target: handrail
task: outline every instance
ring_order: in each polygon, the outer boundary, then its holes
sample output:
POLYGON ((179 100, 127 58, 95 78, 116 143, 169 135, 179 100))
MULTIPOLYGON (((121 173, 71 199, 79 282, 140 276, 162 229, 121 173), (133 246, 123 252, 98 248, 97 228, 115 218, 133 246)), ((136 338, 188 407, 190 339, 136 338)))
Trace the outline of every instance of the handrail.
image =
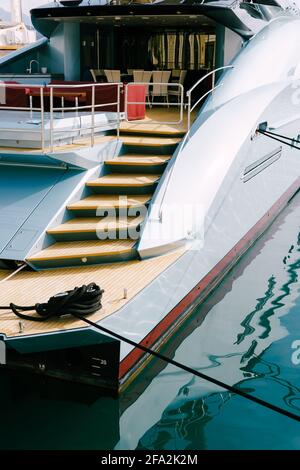
POLYGON ((167 181, 165 185, 165 186, 161 200, 160 205, 158 218, 160 223, 161 221, 162 223, 162 206, 167 190, 169 186, 170 180, 174 169, 175 163, 178 157, 181 153, 189 135, 189 130, 185 135, 184 139, 181 141, 180 146, 180 147, 176 156, 176 160, 175 160, 171 169, 169 173, 167 181))
POLYGON ((199 103, 207 96, 211 93, 218 88, 222 86, 222 84, 218 84, 217 86, 213 86, 210 90, 203 94, 197 102, 191 107, 191 94, 194 89, 209 76, 216 73, 218 71, 235 67, 230 65, 228 66, 220 67, 210 72, 203 77, 199 80, 187 91, 188 105, 188 128, 184 138, 181 143, 174 162, 167 179, 161 200, 160 205, 158 218, 161 223, 162 221, 162 207, 165 197, 174 169, 176 161, 180 156, 187 141, 190 135, 190 114, 199 103))
MULTIPOLYGON (((65 83, 51 84, 30 84, 10 83, 0 82, 0 88, 7 89, 11 88, 24 90, 35 90, 36 96, 40 97, 40 107, 34 107, 32 98, 28 107, 18 106, 0 105, 0 110, 30 111, 30 117, 33 118, 33 112, 40 112, 41 125, 41 129, 23 129, 22 132, 41 133, 41 148, 44 153, 46 145, 45 128, 45 101, 46 92, 50 102, 49 115, 49 120, 50 130, 49 143, 50 151, 53 151, 55 143, 54 134, 57 132, 69 132, 69 130, 57 129, 54 128, 54 112, 61 111, 63 115, 65 110, 72 111, 91 110, 91 125, 84 125, 80 122, 80 126, 76 129, 79 133, 83 130, 90 130, 91 146, 94 146, 95 129, 100 126, 95 122, 95 112, 100 108, 104 108, 115 105, 117 110, 116 115, 117 126, 116 130, 118 140, 120 133, 120 125, 121 115, 120 108, 121 90, 123 83, 119 82, 113 83, 63 84, 65 83), (75 106, 65 108, 65 101, 62 95, 61 107, 54 107, 54 94, 57 89, 61 90, 63 95, 63 90, 76 91, 77 89, 84 90, 91 90, 92 103, 80 106, 77 98, 75 100, 75 106), (117 97, 113 103, 109 102, 108 103, 96 104, 95 99, 95 91, 98 87, 117 86, 117 97)), ((5 129, 9 131, 10 129, 5 129)))
MULTIPOLYGON (((62 128, 56 129, 54 125, 55 116, 55 112, 61 112, 63 114, 66 109, 69 111, 79 111, 90 110, 91 114, 91 125, 86 125, 80 124, 76 131, 90 130, 91 147, 95 142, 95 130, 98 125, 95 119, 95 112, 100 108, 106 108, 110 106, 116 106, 116 129, 118 140, 120 135, 121 114, 120 110, 121 98, 121 90, 124 86, 122 82, 104 83, 90 83, 66 84, 62 83, 52 84, 32 84, 28 83, 20 84, 17 83, 13 84, 2 82, 0 86, 7 89, 11 87, 23 90, 28 90, 28 94, 31 95, 30 90, 36 90, 34 93, 40 97, 40 107, 34 107, 32 96, 30 96, 30 103, 29 107, 12 107, 6 105, 0 109, 29 111, 32 120, 34 111, 40 113, 41 125, 42 129, 26 129, 25 131, 37 133, 41 132, 41 146, 43 153, 46 147, 50 146, 50 151, 54 151, 55 141, 55 134, 65 132, 62 128), (79 90, 91 90, 91 99, 92 103, 87 105, 80 105, 78 101, 75 97, 75 106, 71 106, 65 107, 65 101, 63 95, 61 98, 61 106, 55 106, 54 102, 55 90, 59 90, 63 93, 64 90, 74 91, 79 90), (117 86, 117 96, 115 102, 96 104, 95 95, 95 90, 99 87, 107 87, 110 86, 117 86), (47 144, 45 125, 45 97, 48 96, 50 101, 49 118, 49 143, 47 144)), ((160 83, 157 85, 178 89, 178 100, 175 104, 168 101, 162 105, 179 107, 179 116, 178 120, 170 121, 151 121, 151 124, 180 124, 183 122, 184 104, 184 89, 181 83, 160 83)), ((127 91, 128 86, 137 84, 149 86, 154 83, 136 82, 131 82, 125 89, 125 119, 128 120, 127 107, 128 104, 148 104, 145 102, 128 101, 127 91)), ((152 105, 157 105, 161 106, 163 103, 152 103, 152 105)), ((136 119, 135 124, 140 123, 136 119)), ((139 121, 145 124, 145 120, 139 121)))
POLYGON ((202 77, 187 91, 188 109, 187 115, 188 121, 188 131, 189 131, 191 123, 191 113, 194 108, 198 105, 200 101, 215 89, 221 85, 218 85, 215 88, 215 73, 219 71, 231 68, 235 68, 234 67, 233 65, 229 65, 221 67, 211 71, 202 77), (212 89, 201 97, 196 103, 192 108, 192 100, 191 96, 193 91, 208 77, 210 76, 213 75, 212 89))
POLYGON ((211 93, 217 89, 218 88, 222 86, 222 84, 220 84, 212 88, 202 95, 199 100, 198 99, 191 108, 191 112, 195 109, 200 102, 211 93))
MULTIPOLYGON (((91 143, 91 147, 93 147, 95 143, 95 129, 97 126, 95 122, 95 110, 99 108, 111 106, 117 106, 117 137, 119 140, 120 130, 120 102, 121 88, 123 88, 123 82, 109 82, 107 83, 95 83, 72 85, 68 85, 58 84, 52 85, 50 84, 46 87, 50 88, 50 95, 53 94, 53 89, 57 88, 61 89, 62 88, 70 89, 75 88, 91 88, 92 92, 92 101, 91 105, 79 106, 78 102, 72 107, 65 108, 64 103, 62 107, 54 107, 52 102, 52 111, 51 115, 53 121, 53 111, 60 111, 64 112, 65 109, 77 111, 78 113, 78 110, 91 109, 91 125, 83 127, 81 126, 76 130, 91 130, 91 136, 90 134, 91 143), (101 87, 113 86, 117 86, 117 101, 106 103, 96 104, 96 98, 95 94, 96 88, 101 87)), ((50 147, 52 152, 54 147, 54 142, 53 135, 57 132, 61 132, 60 128, 56 131, 52 124, 51 133, 52 139, 50 147)))
POLYGON ((188 90, 187 95, 191 94, 194 89, 209 76, 214 74, 219 71, 222 70, 230 68, 234 68, 234 66, 232 65, 226 65, 228 66, 223 66, 213 70, 209 72, 198 80, 192 87, 188 90))

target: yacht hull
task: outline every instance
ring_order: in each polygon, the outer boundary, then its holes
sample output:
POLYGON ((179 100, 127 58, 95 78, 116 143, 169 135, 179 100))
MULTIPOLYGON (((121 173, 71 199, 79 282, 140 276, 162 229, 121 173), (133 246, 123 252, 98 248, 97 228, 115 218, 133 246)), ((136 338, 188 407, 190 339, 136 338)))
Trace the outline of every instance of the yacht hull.
MULTIPOLYGON (((134 249, 140 258, 134 262, 118 263, 107 269, 100 266, 61 272, 57 269, 48 276, 54 286, 61 289, 60 278, 65 289, 72 283, 105 282, 107 277, 112 276, 104 297, 103 315, 91 317, 94 322, 112 332, 111 337, 82 323, 59 323, 38 329, 27 326, 25 332, 7 334, 0 328, 9 350, 17 352, 12 355, 11 365, 55 377, 124 390, 152 358, 140 349, 139 345, 157 350, 163 346, 188 317, 195 306, 204 301, 239 259, 271 224, 300 187, 300 162, 298 150, 268 137, 259 135, 257 131, 263 124, 283 135, 297 138, 300 123, 299 102, 294 85, 299 60, 293 50, 299 35, 300 20, 284 19, 275 20, 270 26, 269 34, 261 33, 248 44, 234 62, 235 70, 225 72, 217 91, 204 107, 194 123, 185 146, 177 148, 157 186, 137 245, 134 249), (173 204, 180 212, 188 206, 199 208, 196 224, 203 236, 201 243, 185 243, 187 237, 169 232, 168 210, 173 204), (291 52, 285 64, 281 61, 276 70, 267 60, 276 39, 279 48, 288 30, 294 33, 290 42, 291 52), (82 353, 83 361, 70 359, 70 349, 82 353), (114 333, 135 342, 135 347, 125 341, 114 340, 114 333), (161 212, 162 217, 157 217, 157 212, 161 212), (114 292, 110 298, 109 289, 114 292)), ((47 283, 47 276, 36 272, 34 277, 24 278, 23 287, 33 285, 35 280, 47 283)), ((126 185, 141 184, 141 177, 133 174, 126 185)), ((127 140, 127 148, 138 154, 136 141, 127 140)), ((142 142, 144 147, 153 147, 152 139, 142 142)), ((1 296, 1 302, 11 300, 8 293, 1 296)), ((163 144, 155 142, 155 149, 161 151, 163 144)), ((117 175, 119 186, 125 175, 117 175)), ((99 178, 94 185, 103 185, 103 180, 99 178)), ((177 140, 172 142, 172 148, 178 144, 177 140)), ((156 183, 159 175, 153 175, 156 183)))
MULTIPOLYGON (((196 306, 202 303, 209 295, 222 281, 227 274, 254 243, 268 228, 297 192, 300 187, 300 177, 298 177, 283 194, 256 223, 232 248, 182 299, 144 338, 140 343, 144 347, 157 350, 167 341, 189 316, 194 310, 196 306)), ((123 389, 131 382, 151 358, 151 356, 145 357, 145 353, 140 348, 134 348, 120 363, 120 371, 119 376, 120 388, 123 389)))

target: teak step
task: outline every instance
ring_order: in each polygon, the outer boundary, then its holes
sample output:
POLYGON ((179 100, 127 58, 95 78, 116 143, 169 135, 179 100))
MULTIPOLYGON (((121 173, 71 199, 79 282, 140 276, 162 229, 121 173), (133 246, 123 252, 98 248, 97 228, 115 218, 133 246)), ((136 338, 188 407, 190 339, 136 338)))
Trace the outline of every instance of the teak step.
POLYGON ((124 145, 133 146, 150 147, 173 146, 177 145, 181 142, 181 138, 160 137, 152 136, 154 137, 142 136, 129 136, 125 135, 123 136, 122 137, 122 141, 124 145))
POLYGON ((139 215, 136 217, 102 217, 80 218, 74 218, 56 227, 50 229, 46 232, 58 240, 71 240, 98 239, 104 240, 107 235, 111 234, 115 235, 121 233, 121 238, 128 238, 128 232, 137 229, 143 221, 143 217, 139 215))
POLYGON ((152 196, 151 194, 139 195, 126 195, 122 196, 116 195, 99 195, 95 194, 73 203, 67 206, 68 210, 75 211, 96 211, 97 209, 101 210, 120 209, 127 209, 131 207, 137 208, 142 207, 150 202, 152 196))
POLYGON ((123 122, 120 129, 122 137, 125 134, 136 135, 140 135, 142 134, 146 136, 150 135, 155 136, 182 137, 186 132, 186 128, 180 127, 175 124, 168 125, 166 124, 153 124, 149 122, 143 124, 141 123, 134 125, 134 122, 130 123, 125 123, 123 122))
POLYGON ((131 259, 136 256, 136 252, 134 248, 136 240, 127 239, 125 240, 110 240, 58 242, 39 252, 31 256, 27 261, 39 268, 82 265, 87 264, 94 264, 98 262, 113 261, 119 261, 131 259))
POLYGON ((92 187, 142 187, 153 186, 159 179, 162 175, 152 174, 125 174, 111 173, 94 180, 87 182, 87 186, 92 187))
POLYGON ((172 157, 163 155, 159 156, 150 156, 141 155, 143 156, 135 155, 123 155, 125 156, 120 156, 110 160, 106 160, 105 163, 112 166, 137 166, 141 167, 162 166, 166 164, 170 159, 172 157))

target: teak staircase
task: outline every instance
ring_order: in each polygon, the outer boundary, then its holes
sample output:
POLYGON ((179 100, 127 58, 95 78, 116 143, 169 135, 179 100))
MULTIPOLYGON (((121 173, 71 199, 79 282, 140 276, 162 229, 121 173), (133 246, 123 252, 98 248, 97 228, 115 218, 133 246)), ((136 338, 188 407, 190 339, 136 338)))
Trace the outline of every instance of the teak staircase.
POLYGON ((70 266, 78 266, 133 259, 138 256, 135 247, 137 243, 139 230, 145 214, 145 206, 148 207, 157 184, 170 158, 181 138, 177 137, 183 133, 161 136, 157 131, 150 136, 134 135, 128 135, 128 129, 125 135, 121 137, 123 143, 121 155, 105 162, 104 175, 86 183, 89 194, 86 198, 66 206, 71 218, 64 223, 47 231, 54 241, 52 245, 33 255, 27 261, 36 269, 41 269, 70 266), (133 215, 127 217, 128 208, 133 215), (112 212, 117 213, 116 218, 112 212), (134 233, 135 237, 130 236, 134 233))

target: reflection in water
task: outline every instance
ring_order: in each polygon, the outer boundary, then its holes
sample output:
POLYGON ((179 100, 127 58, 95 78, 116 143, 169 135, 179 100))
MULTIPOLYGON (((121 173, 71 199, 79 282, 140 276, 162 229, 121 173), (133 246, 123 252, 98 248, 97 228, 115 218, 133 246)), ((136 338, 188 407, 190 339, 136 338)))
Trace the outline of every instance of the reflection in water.
MULTIPOLYGON (((223 406, 230 399, 230 393, 226 392, 220 393, 212 393, 204 397, 197 400, 190 400, 186 399, 177 407, 170 406, 165 410, 159 423, 149 430, 141 440, 137 448, 140 449, 147 449, 151 450, 158 449, 185 449, 187 450, 194 449, 194 443, 201 443, 203 440, 202 430, 206 423, 212 419, 221 412, 223 406)), ((185 392, 188 394, 188 387, 185 392)))
POLYGON ((272 277, 268 281, 268 288, 263 297, 259 299, 254 310, 248 314, 245 318, 241 323, 241 326, 244 327, 244 331, 238 334, 236 344, 240 344, 246 337, 246 336, 250 335, 255 332, 255 328, 251 326, 251 322, 254 316, 258 313, 263 310, 264 307, 271 297, 273 297, 273 290, 276 284, 274 276, 270 276, 272 277))
MULTIPOLYGON (((235 383, 236 387, 300 414, 300 382, 290 361, 290 355, 279 355, 275 351, 290 351, 291 335, 286 335, 281 339, 267 344, 258 355, 256 351, 261 343, 272 336, 272 318, 276 316, 278 310, 287 308, 293 296, 293 288, 297 287, 298 275, 300 264, 299 253, 299 235, 297 235, 297 251, 293 243, 283 258, 282 265, 287 277, 282 279, 282 269, 277 273, 272 272, 267 281, 267 287, 263 296, 257 299, 256 307, 248 313, 240 323, 244 331, 237 333, 234 345, 242 345, 247 339, 247 350, 240 355, 239 368, 245 378, 235 383)), ((226 391, 214 392, 203 395, 201 388, 201 381, 194 379, 181 388, 176 398, 163 412, 161 419, 142 436, 136 448, 143 449, 194 449, 207 447, 205 441, 206 429, 209 423, 215 420, 217 416, 222 414, 224 407, 235 408, 231 403, 235 397, 226 391), (198 391, 195 399, 195 389, 190 400, 190 390, 198 381, 198 391)), ((225 369, 228 364, 223 357, 213 356, 211 353, 208 357, 213 366, 225 369)), ((283 326, 293 322, 291 310, 288 321, 284 316, 281 320, 283 326)), ((263 414, 263 410, 256 406, 258 415, 263 414)), ((298 289, 294 289, 298 299, 299 295, 298 289)), ((300 338, 300 326, 296 330, 300 338)), ((222 378, 226 383, 226 373, 222 378)), ((274 257, 279 255, 274 251, 274 257)))

